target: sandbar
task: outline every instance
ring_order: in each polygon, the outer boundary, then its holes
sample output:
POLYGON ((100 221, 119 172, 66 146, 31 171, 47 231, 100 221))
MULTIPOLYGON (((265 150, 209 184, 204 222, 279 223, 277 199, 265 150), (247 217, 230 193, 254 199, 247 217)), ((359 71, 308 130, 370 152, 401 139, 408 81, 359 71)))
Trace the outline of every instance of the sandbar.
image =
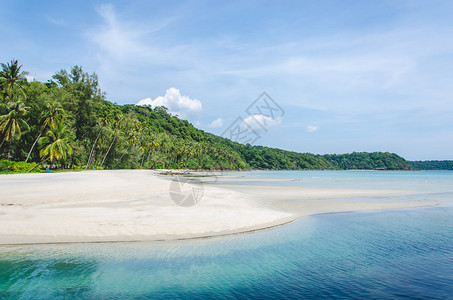
POLYGON ((401 190, 334 188, 320 188, 264 186, 221 184, 200 184, 195 181, 186 182, 184 177, 164 176, 153 170, 116 170, 112 171, 94 171, 0 175, 0 245, 17 244, 93 242, 152 241, 199 238, 255 231, 281 225, 312 214, 409 208, 436 205, 436 203, 382 202, 362 201, 364 197, 384 196, 412 193, 401 190), (186 206, 179 205, 181 199, 190 199, 186 206))

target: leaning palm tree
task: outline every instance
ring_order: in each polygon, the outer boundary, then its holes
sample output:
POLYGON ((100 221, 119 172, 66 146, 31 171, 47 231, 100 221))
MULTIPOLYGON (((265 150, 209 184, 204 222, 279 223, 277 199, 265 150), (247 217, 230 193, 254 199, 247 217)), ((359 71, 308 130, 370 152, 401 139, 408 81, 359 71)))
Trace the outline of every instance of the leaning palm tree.
POLYGON ((137 132, 133 130, 130 134, 128 138, 127 137, 128 146, 125 152, 123 152, 123 153, 116 163, 114 168, 118 168, 117 167, 122 160, 122 159, 127 152, 128 154, 130 149, 135 147, 137 140, 137 136, 138 138, 137 132))
POLYGON ((149 149, 148 154, 146 160, 148 160, 152 151, 155 149, 156 149, 160 146, 159 145, 154 138, 149 144, 148 143, 149 149))
POLYGON ((116 125, 114 130, 112 142, 111 142, 109 147, 107 151, 104 156, 100 165, 102 167, 107 156, 112 148, 112 147, 116 141, 117 137, 120 132, 121 126, 121 122, 123 121, 123 117, 119 116, 117 116, 116 120, 116 125))
POLYGON ((0 72, 0 88, 5 94, 12 95, 13 91, 16 90, 23 91, 23 86, 27 81, 26 76, 29 72, 21 71, 22 65, 18 65, 18 60, 13 60, 9 63, 5 64, 1 64, 2 69, 0 72))
POLYGON ((71 138, 70 133, 67 127, 64 123, 63 119, 60 120, 52 125, 50 129, 46 132, 45 136, 41 137, 38 142, 41 147, 40 154, 42 161, 37 165, 28 171, 30 172, 37 167, 41 165, 45 162, 49 160, 53 162, 63 159, 66 159, 68 155, 72 154, 72 149, 70 145, 71 138))
POLYGON ((40 123, 41 123, 40 132, 38 136, 30 149, 25 162, 27 162, 36 144, 44 132, 45 133, 49 129, 56 123, 63 119, 64 115, 64 110, 59 102, 51 100, 46 104, 47 108, 42 115, 40 123))
POLYGON ((14 139, 18 140, 25 131, 29 129, 29 125, 25 122, 24 117, 28 111, 29 107, 25 106, 25 105, 21 100, 14 102, 10 102, 8 105, 9 113, 4 115, 0 116, 0 132, 2 136, 2 140, 0 144, 0 148, 2 147, 4 142, 9 142, 14 139))
POLYGON ((86 170, 90 165, 91 164, 93 164, 94 156, 94 151, 97 144, 101 135, 103 128, 107 126, 108 122, 108 117, 106 114, 102 119, 100 123, 100 129, 96 138, 91 149, 87 163, 85 167, 86 170))
POLYGON ((141 134, 141 125, 140 123, 136 118, 133 122, 133 126, 127 140, 128 144, 129 144, 126 150, 126 152, 124 152, 116 163, 114 168, 116 168, 119 164, 126 153, 129 153, 129 150, 134 148, 141 134))

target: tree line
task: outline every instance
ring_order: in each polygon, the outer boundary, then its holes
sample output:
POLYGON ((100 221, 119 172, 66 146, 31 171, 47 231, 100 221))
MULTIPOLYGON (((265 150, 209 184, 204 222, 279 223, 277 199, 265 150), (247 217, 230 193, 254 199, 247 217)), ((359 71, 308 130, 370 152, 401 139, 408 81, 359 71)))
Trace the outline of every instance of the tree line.
POLYGON ((417 170, 453 170, 453 160, 431 160, 427 161, 409 161, 413 168, 417 170))
POLYGON ((16 59, 8 63, 1 64, 0 81, 0 158, 5 166, 13 162, 28 163, 38 170, 45 166, 64 168, 133 169, 137 168, 244 169, 252 168, 265 169, 412 169, 411 165, 398 155, 390 153, 357 153, 337 155, 317 155, 309 153, 299 153, 261 146, 243 145, 198 129, 188 122, 170 114, 165 107, 158 107, 127 105, 118 105, 106 100, 106 94, 100 89, 98 75, 85 72, 80 66, 75 66, 68 70, 59 70, 45 83, 34 80, 29 82, 26 73, 16 59))

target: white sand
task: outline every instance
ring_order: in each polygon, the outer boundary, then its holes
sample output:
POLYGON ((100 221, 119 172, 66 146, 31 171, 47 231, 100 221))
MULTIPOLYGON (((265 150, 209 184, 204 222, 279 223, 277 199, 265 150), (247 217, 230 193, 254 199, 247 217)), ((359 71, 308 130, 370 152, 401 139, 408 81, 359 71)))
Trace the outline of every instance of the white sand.
POLYGON ((169 177, 159 176, 153 171, 141 170, 125 171, 91 171, 64 173, 0 175, 0 244, 80 242, 125 241, 182 239, 246 232, 280 225, 310 214, 404 208, 432 205, 434 203, 395 203, 365 202, 357 200, 334 201, 333 198, 363 197, 406 193, 409 191, 360 189, 340 189, 255 186, 235 186, 231 185, 219 187, 205 184, 201 191, 197 185, 184 184, 181 196, 189 195, 193 188, 204 193, 200 202, 191 207, 177 206, 170 196, 169 190, 176 191, 169 177))

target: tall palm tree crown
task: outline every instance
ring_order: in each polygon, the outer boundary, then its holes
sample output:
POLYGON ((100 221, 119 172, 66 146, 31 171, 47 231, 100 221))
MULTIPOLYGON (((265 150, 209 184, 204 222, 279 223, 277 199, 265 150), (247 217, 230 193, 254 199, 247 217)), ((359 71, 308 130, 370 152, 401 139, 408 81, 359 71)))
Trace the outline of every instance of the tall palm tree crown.
POLYGON ((71 138, 70 133, 67 127, 61 118, 58 122, 54 123, 46 133, 47 134, 39 139, 39 145, 42 147, 40 151, 40 156, 43 157, 49 156, 48 157, 53 163, 55 160, 66 159, 67 155, 72 154, 72 149, 70 145, 71 138))
POLYGON ((52 100, 50 100, 46 105, 47 109, 43 114, 41 118, 42 130, 48 129, 54 124, 60 121, 64 116, 64 110, 60 103, 56 101, 52 100))
POLYGON ((9 63, 5 64, 1 64, 2 69, 0 72, 0 89, 8 95, 12 94, 14 90, 22 90, 22 86, 27 82, 26 76, 29 72, 21 71, 22 65, 19 65, 17 60, 13 60, 9 63))
POLYGON ((29 125, 24 121, 23 117, 28 111, 29 107, 25 106, 23 102, 19 100, 19 101, 9 103, 8 106, 9 113, 4 115, 0 116, 0 132, 2 135, 2 142, 9 142, 14 139, 19 139, 24 131, 29 129, 29 125))

